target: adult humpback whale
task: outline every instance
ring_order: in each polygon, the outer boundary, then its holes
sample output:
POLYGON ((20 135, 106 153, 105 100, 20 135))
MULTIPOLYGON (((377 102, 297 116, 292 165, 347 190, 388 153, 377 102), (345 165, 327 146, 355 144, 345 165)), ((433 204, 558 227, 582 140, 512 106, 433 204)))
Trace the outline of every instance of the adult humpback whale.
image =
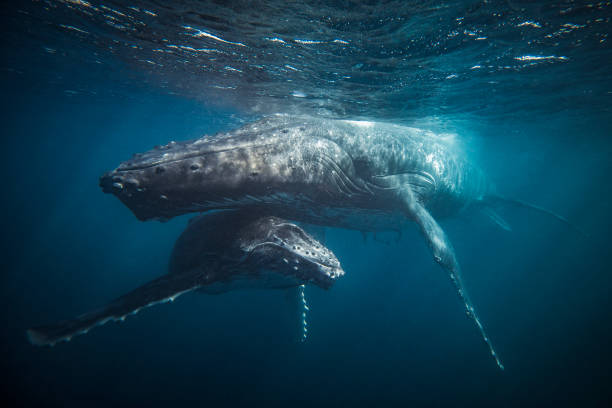
MULTIPOLYGON (((503 367, 462 285, 460 269, 452 245, 434 217, 452 215, 469 206, 487 206, 502 200, 480 170, 470 164, 450 141, 427 131, 385 123, 338 120, 282 115, 274 115, 232 131, 185 142, 175 142, 135 156, 101 177, 100 184, 104 191, 116 195, 140 220, 164 219, 191 212, 201 212, 213 209, 250 207, 264 208, 271 213, 290 219, 317 224, 369 231, 401 229, 409 221, 415 221, 425 238, 436 262, 447 271, 465 306, 467 314, 475 323, 499 367, 503 367)), ((504 220, 493 216, 503 226, 504 220)))
POLYGON ((304 306, 303 285, 310 283, 326 289, 330 288, 336 279, 344 274, 339 262, 333 253, 298 226, 279 218, 234 211, 226 211, 194 218, 175 243, 169 265, 169 273, 142 286, 118 298, 102 309, 85 314, 77 318, 52 325, 34 328, 27 331, 30 341, 36 345, 52 344, 63 340, 67 341, 76 335, 86 333, 92 328, 113 320, 124 320, 126 316, 136 313, 143 308, 174 299, 183 294, 195 290, 206 293, 219 293, 240 288, 259 288, 278 289, 299 287, 304 306))

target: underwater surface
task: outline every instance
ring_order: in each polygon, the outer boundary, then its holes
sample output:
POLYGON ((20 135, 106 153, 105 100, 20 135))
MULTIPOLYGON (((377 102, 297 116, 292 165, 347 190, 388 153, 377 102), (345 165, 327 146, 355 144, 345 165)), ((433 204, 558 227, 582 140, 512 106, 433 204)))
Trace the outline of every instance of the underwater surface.
POLYGON ((612 227, 612 49, 610 42, 612 7, 611 2, 485 1, 113 1, 17 1, 2 8, 1 74, 3 263, 0 285, 2 398, 10 406, 62 407, 251 406, 611 406, 612 285, 610 231, 612 227), (234 291, 218 295, 188 294, 171 303, 146 309, 122 323, 110 323, 54 347, 33 347, 25 336, 27 328, 76 317, 166 272, 172 246, 191 216, 181 216, 164 223, 139 221, 119 200, 100 191, 98 177, 135 153, 176 140, 186 140, 230 130, 271 113, 303 114, 331 118, 392 122, 450 135, 505 195, 554 211, 585 232, 584 236, 555 219, 524 208, 506 208, 500 214, 513 229, 507 232, 477 211, 439 220, 455 247, 467 291, 506 369, 499 370, 466 314, 445 272, 435 263, 416 226, 399 235, 327 228, 325 244, 335 253, 347 273, 327 291, 308 285, 308 338, 301 343, 300 310, 281 290, 234 291))

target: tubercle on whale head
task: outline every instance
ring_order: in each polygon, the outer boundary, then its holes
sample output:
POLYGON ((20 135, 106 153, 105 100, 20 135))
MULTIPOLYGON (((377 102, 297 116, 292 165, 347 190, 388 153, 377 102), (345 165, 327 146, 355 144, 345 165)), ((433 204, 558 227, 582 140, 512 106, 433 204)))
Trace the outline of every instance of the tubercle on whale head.
POLYGON ((333 252, 320 243, 298 226, 277 217, 264 217, 249 225, 241 232, 242 236, 239 245, 250 261, 264 265, 267 271, 272 271, 294 280, 296 284, 312 283, 324 289, 329 289, 335 281, 345 273, 339 261, 333 252))
POLYGON ((103 191, 116 196, 141 220, 168 218, 190 212, 205 210, 213 203, 232 198, 232 193, 241 187, 249 185, 258 178, 260 172, 257 167, 262 164, 257 155, 247 154, 248 149, 265 150, 265 146, 257 146, 254 142, 250 146, 230 138, 223 141, 203 139, 186 142, 171 142, 164 146, 159 146, 147 152, 135 155, 132 159, 122 162, 115 170, 105 173, 99 180, 103 191))
POLYGON ((120 164, 115 170, 105 173, 99 180, 103 191, 117 196, 140 220, 168 218, 182 214, 227 206, 237 203, 246 196, 264 196, 270 183, 287 184, 294 175, 282 156, 290 156, 289 148, 281 145, 271 146, 256 143, 241 145, 228 140, 226 144, 216 143, 208 143, 202 139, 190 142, 169 144, 144 153, 120 164))
POLYGON ((337 181, 352 169, 352 162, 342 150, 332 142, 320 139, 291 137, 276 129, 264 134, 238 131, 209 138, 203 138, 187 142, 174 142, 134 156, 100 178, 100 185, 103 191, 117 196, 140 220, 165 219, 188 213, 224 208, 235 208, 275 197, 290 198, 300 194, 319 199, 323 196, 342 193, 341 188, 351 183, 337 181))

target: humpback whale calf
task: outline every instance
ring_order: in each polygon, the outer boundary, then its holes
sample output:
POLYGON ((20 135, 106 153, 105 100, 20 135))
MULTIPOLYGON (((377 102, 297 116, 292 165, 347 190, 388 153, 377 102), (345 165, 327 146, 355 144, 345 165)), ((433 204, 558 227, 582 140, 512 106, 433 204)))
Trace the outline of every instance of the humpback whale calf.
MULTIPOLYGON (((311 283, 325 289, 329 289, 336 279, 345 274, 339 262, 333 253, 298 226, 280 218, 235 211, 225 211, 193 218, 176 242, 171 255, 168 274, 154 280, 116 299, 102 309, 82 315, 78 318, 51 325, 28 329, 27 334, 30 342, 36 345, 52 345, 59 341, 67 341, 76 335, 86 333, 92 328, 113 320, 123 321, 128 315, 135 314, 143 308, 169 301, 187 292, 220 293, 239 288, 256 288, 279 289, 298 287, 302 302, 307 310, 304 295, 304 285, 311 283)), ((303 330, 306 324, 304 311, 303 330)))
MULTIPOLYGON (((499 367, 503 367, 462 285, 460 267, 451 243, 435 218, 456 214, 469 206, 487 209, 492 219, 506 229, 507 225, 493 210, 500 203, 529 206, 523 202, 507 200, 497 194, 493 186, 479 169, 468 162, 451 140, 424 130, 386 123, 299 117, 279 114, 267 117, 232 131, 185 142, 173 142, 135 156, 101 177, 100 184, 104 192, 114 194, 141 220, 163 220, 186 213, 233 208, 262 208, 276 215, 301 222, 367 231, 400 230, 410 221, 415 222, 426 240, 435 260, 448 274, 466 308, 467 314, 474 322, 499 367)), ((537 210, 547 212, 541 208, 530 206, 537 210)), ((549 213, 564 221, 562 217, 549 213)))

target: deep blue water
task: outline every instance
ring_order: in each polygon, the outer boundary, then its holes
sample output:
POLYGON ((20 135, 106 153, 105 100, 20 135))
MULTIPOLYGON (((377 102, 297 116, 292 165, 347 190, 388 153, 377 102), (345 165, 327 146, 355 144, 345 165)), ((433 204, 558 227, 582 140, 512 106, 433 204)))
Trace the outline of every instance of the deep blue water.
MULTIPOLYGON (((444 8, 433 2, 361 9, 352 2, 307 3, 297 15, 293 4, 285 13, 298 19, 274 26, 283 9, 270 16, 259 6, 242 2, 242 13, 208 3, 205 14, 197 4, 140 2, 134 7, 154 11, 163 22, 128 34, 112 32, 94 17, 80 14, 77 2, 49 2, 15 4, 3 11, 1 90, 2 154, 3 273, 0 281, 2 396, 12 406, 77 407, 144 406, 609 406, 612 327, 610 260, 612 141, 609 3, 455 2, 444 8), (25 335, 26 328, 71 317, 96 307, 165 272, 169 254, 188 217, 164 223, 139 221, 116 198, 101 193, 97 177, 133 154, 170 141, 189 139, 227 129, 271 111, 305 112, 333 117, 379 118, 455 133, 473 158, 506 194, 561 213, 589 235, 585 238, 557 222, 527 210, 508 208, 502 214, 514 230, 506 233, 476 212, 441 221, 457 251, 467 289, 507 369, 498 371, 444 274, 434 262, 416 228, 404 232, 398 241, 394 233, 364 238, 356 231, 327 230, 327 244, 338 256, 347 274, 328 291, 306 288, 310 306, 308 340, 301 344, 295 314, 281 291, 238 291, 215 296, 185 295, 172 304, 146 309, 121 324, 111 323, 52 348, 30 346, 25 335), (245 46, 217 43, 224 57, 175 54, 153 63, 166 65, 156 72, 139 63, 150 44, 159 45, 162 38, 186 40, 175 28, 194 25, 198 17, 200 29, 245 46), (326 38, 346 41, 346 50, 306 48, 326 38), (276 37, 302 40, 285 51, 269 47, 276 37), (566 57, 528 61, 532 66, 518 66, 523 55, 566 57), (130 42, 141 47, 131 56, 116 45, 130 42), (96 33, 95 41, 60 24, 96 33), (228 78, 226 66, 242 70, 238 79, 228 78), (471 43, 456 36, 487 38, 471 43), (226 96, 214 84, 232 88, 226 96), (471 27, 455 30, 459 20, 471 27), (238 53, 223 47, 249 48, 238 53)), ((129 12, 119 1, 106 6, 129 12)))

